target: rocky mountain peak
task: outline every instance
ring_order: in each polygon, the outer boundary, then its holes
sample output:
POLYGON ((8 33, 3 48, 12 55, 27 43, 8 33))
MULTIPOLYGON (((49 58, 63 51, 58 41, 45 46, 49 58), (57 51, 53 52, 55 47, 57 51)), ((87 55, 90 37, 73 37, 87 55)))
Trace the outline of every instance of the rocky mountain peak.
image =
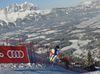
POLYGON ((78 7, 79 7, 83 9, 88 8, 96 8, 96 9, 100 8, 100 0, 93 0, 91 1, 86 1, 79 4, 78 7))
POLYGON ((31 3, 25 2, 24 3, 20 5, 22 9, 27 10, 38 10, 41 9, 37 6, 31 3))
POLYGON ((0 10, 6 9, 3 11, 7 13, 17 12, 23 10, 37 10, 41 9, 37 6, 31 3, 25 2, 24 3, 20 5, 16 3, 12 4, 7 7, 3 8, 0 8, 0 10))
POLYGON ((92 4, 92 1, 86 1, 79 4, 80 5, 88 5, 92 4))
POLYGON ((13 12, 16 12, 20 10, 21 9, 20 5, 19 5, 15 3, 11 5, 10 4, 7 8, 6 6, 7 12, 11 12, 9 13, 13 12))

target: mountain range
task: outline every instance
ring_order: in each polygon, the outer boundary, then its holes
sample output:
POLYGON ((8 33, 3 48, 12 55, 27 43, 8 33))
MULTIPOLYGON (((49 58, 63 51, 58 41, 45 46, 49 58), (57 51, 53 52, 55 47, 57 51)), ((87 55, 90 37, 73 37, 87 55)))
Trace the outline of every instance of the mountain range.
MULTIPOLYGON (((28 3, 26 2, 20 5, 16 4, 8 5, 10 6, 6 7, 0 8, 0 37, 17 38, 21 38, 24 40, 28 41, 32 41, 36 44, 37 43, 41 43, 45 45, 50 45, 50 44, 54 46, 58 44, 60 45, 63 50, 67 50, 69 51, 63 52, 66 53, 71 52, 75 52, 76 55, 80 55, 84 52, 86 52, 82 50, 86 49, 90 49, 93 50, 92 54, 97 57, 97 54, 94 54, 97 53, 99 51, 100 37, 100 16, 100 0, 92 0, 94 1, 89 1, 83 2, 78 5, 75 7, 74 7, 56 8, 44 10, 42 10, 37 6, 31 3, 28 3), (78 51, 80 48, 82 53, 78 54, 76 52, 76 48, 78 51), (75 43, 77 45, 73 46, 75 45, 72 46, 74 47, 70 46, 75 43), (81 41, 87 41, 85 42, 81 43, 83 42, 81 41), (94 51, 96 49, 95 53, 93 53, 94 51), (68 45, 69 46, 71 47, 68 48, 68 45), (72 49, 70 51, 68 49, 72 49), (67 48, 66 47, 67 45, 67 48)), ((71 54, 73 53, 69 53, 71 54)))

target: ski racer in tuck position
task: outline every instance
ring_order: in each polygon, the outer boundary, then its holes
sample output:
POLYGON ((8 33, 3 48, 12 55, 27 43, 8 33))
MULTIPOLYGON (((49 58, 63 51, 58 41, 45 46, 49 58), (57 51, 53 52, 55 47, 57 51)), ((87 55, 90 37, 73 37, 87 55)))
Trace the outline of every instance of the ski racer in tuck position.
POLYGON ((59 45, 58 45, 53 49, 51 49, 50 54, 50 61, 54 61, 58 55, 59 53, 59 45))

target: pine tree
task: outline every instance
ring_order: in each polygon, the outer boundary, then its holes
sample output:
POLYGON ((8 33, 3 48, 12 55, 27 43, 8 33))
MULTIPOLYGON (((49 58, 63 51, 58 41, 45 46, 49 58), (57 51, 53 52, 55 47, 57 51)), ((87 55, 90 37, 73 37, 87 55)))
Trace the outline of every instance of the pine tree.
POLYGON ((91 53, 92 52, 88 51, 87 58, 87 65, 93 65, 93 59, 91 55, 91 53))

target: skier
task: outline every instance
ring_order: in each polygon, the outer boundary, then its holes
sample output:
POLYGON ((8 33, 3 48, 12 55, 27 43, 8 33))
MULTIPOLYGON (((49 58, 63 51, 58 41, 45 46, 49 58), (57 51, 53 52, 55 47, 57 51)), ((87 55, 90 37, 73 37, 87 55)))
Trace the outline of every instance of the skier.
POLYGON ((58 45, 53 49, 51 49, 50 54, 50 61, 54 61, 58 55, 59 53, 59 45, 58 45))

